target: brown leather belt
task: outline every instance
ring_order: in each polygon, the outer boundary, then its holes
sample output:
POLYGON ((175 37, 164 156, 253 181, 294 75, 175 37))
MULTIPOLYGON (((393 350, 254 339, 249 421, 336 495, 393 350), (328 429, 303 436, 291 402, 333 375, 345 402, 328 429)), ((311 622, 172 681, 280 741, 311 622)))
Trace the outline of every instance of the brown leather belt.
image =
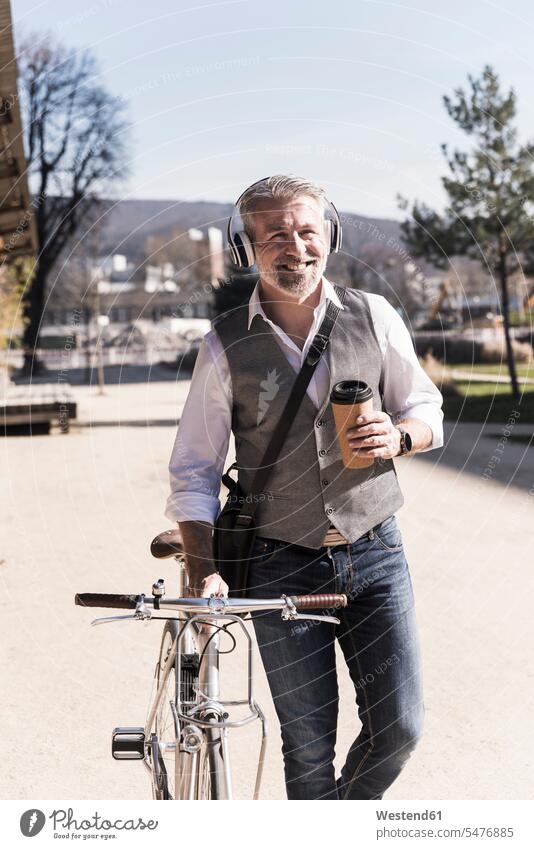
POLYGON ((333 546, 343 544, 348 545, 349 543, 347 539, 332 525, 331 525, 326 534, 321 545, 325 546, 333 546))

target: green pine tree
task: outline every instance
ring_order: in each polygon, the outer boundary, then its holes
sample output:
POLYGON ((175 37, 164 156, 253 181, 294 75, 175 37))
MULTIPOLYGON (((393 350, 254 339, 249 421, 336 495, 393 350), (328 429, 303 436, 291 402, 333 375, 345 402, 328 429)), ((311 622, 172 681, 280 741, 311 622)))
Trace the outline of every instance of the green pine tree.
MULTIPOLYGON (((442 268, 448 267, 450 256, 466 256, 477 258, 499 283, 508 365, 514 399, 518 400, 520 395, 510 334, 509 319, 509 278, 519 269, 525 274, 530 274, 534 268, 534 141, 520 145, 514 121, 516 113, 516 96, 512 88, 506 95, 501 91, 498 77, 490 66, 486 66, 478 79, 469 76, 469 90, 455 89, 453 97, 444 96, 443 101, 448 114, 474 143, 470 151, 449 150, 447 144, 441 146, 450 173, 441 179, 449 200, 442 215, 418 201, 412 202, 411 218, 402 223, 401 228, 410 250, 417 256, 422 256, 442 268)), ((410 208, 407 200, 398 198, 402 209, 410 208)))

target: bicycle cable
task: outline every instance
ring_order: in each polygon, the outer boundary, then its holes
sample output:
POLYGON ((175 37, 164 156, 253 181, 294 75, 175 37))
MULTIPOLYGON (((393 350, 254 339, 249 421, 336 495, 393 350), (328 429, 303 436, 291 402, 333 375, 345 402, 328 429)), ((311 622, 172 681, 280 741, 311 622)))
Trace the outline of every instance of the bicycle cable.
POLYGON ((219 655, 226 655, 231 653, 236 649, 237 641, 233 634, 226 629, 237 623, 231 622, 221 626, 211 624, 216 629, 209 637, 203 649, 200 657, 198 670, 200 670, 207 648, 213 637, 221 631, 224 631, 231 639, 233 643, 232 647, 228 650, 224 651, 219 651, 219 655))
MULTIPOLYGON (((198 671, 199 672, 208 646, 213 637, 221 631, 224 631, 230 637, 233 642, 232 647, 226 651, 219 651, 219 654, 224 655, 232 653, 236 649, 237 642, 234 636, 227 629, 232 625, 237 623, 231 622, 221 626, 215 624, 211 621, 197 619, 195 624, 207 625, 215 629, 208 639, 201 654, 199 661, 198 671)), ((179 641, 186 628, 190 623, 189 617, 184 620, 180 617, 155 617, 172 621, 185 621, 172 644, 179 641)), ((157 678, 160 661, 158 658, 154 672, 152 688, 149 700, 149 705, 151 702, 154 689, 154 683, 157 678)))

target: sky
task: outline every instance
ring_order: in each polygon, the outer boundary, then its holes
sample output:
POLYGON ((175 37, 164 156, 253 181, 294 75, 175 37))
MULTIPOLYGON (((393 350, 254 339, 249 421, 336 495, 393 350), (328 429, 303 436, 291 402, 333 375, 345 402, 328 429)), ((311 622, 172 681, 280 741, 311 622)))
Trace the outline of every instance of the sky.
POLYGON ((514 87, 518 97, 517 123, 522 142, 534 137, 533 59, 534 13, 530 0, 448 0, 412 0, 406 3, 377 0, 327 0, 323 3, 300 0, 226 0, 219 2, 185 0, 86 0, 11 0, 16 41, 29 32, 59 40, 75 48, 90 48, 98 58, 102 84, 126 102, 131 129, 130 161, 131 177, 119 196, 129 198, 233 201, 249 184, 271 173, 294 173, 321 183, 338 208, 369 216, 402 219, 396 194, 441 208, 445 199, 439 176, 446 171, 439 147, 444 142, 464 150, 470 142, 448 117, 441 99, 491 63, 505 88, 514 87))

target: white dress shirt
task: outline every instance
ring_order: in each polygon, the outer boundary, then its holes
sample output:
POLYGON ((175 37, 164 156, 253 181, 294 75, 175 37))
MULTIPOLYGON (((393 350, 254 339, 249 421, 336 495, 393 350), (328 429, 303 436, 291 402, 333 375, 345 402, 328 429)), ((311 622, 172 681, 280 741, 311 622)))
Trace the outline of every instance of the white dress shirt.
MULTIPOLYGON (((224 464, 227 456, 231 431, 232 405, 232 383, 227 359, 217 332, 213 328, 202 341, 192 377, 190 389, 183 411, 169 465, 171 493, 167 501, 165 516, 172 521, 196 520, 214 523, 220 509, 219 494, 224 464)), ((433 437, 426 451, 443 446, 443 429, 442 396, 419 363, 408 331, 402 319, 385 298, 379 295, 366 293, 376 334, 383 357, 383 406, 396 421, 409 417, 418 418, 430 426, 433 437)), ((334 286, 323 277, 320 302, 314 310, 313 322, 302 351, 283 330, 265 315, 259 297, 259 283, 255 288, 249 301, 248 328, 257 312, 270 325, 290 365, 297 373, 303 365, 310 345, 325 315, 327 298, 340 305, 334 286)), ((306 392, 317 409, 321 408, 329 390, 330 376, 327 362, 328 350, 317 365, 306 392)))

